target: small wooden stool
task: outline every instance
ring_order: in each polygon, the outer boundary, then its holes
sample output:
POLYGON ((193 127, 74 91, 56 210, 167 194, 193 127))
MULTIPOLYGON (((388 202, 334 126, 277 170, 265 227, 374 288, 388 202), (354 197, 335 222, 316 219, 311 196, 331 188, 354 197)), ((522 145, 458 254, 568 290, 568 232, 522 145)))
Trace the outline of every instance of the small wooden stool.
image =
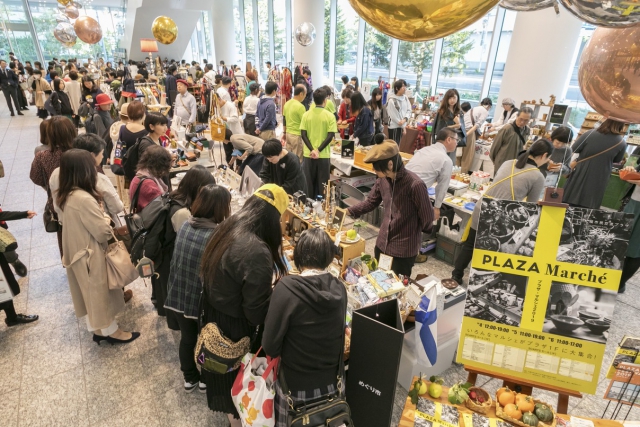
POLYGON ((513 390, 519 389, 521 393, 531 395, 533 388, 536 388, 558 393, 558 398, 556 412, 562 414, 568 414, 568 408, 569 396, 582 399, 582 394, 576 391, 560 388, 546 384, 529 381, 524 381, 520 379, 506 375, 498 375, 494 372, 487 371, 474 367, 469 367, 465 365, 464 369, 468 372, 468 376, 467 381, 475 386, 478 374, 483 375, 498 379, 503 381, 503 386, 506 386, 513 390))

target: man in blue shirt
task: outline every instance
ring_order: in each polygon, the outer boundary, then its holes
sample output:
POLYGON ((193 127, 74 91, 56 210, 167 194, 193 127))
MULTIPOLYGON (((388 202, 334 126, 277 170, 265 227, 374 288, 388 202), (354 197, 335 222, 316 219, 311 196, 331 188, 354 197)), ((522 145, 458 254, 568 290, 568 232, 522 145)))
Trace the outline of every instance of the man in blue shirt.
POLYGON ((276 138, 275 130, 277 126, 276 113, 275 98, 278 85, 274 82, 267 82, 265 86, 265 95, 261 98, 257 108, 256 121, 256 134, 265 141, 276 138))

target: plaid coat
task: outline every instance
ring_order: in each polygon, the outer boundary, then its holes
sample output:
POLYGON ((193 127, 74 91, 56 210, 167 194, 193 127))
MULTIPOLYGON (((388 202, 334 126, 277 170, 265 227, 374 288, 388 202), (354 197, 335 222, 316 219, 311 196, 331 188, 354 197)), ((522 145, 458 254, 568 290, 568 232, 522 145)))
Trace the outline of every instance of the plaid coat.
POLYGON ((199 277, 202 256, 208 242, 215 229, 209 228, 195 228, 190 221, 186 221, 178 232, 171 262, 168 286, 168 295, 164 307, 184 314, 186 318, 197 319, 199 314, 199 302, 202 291, 202 283, 199 277))

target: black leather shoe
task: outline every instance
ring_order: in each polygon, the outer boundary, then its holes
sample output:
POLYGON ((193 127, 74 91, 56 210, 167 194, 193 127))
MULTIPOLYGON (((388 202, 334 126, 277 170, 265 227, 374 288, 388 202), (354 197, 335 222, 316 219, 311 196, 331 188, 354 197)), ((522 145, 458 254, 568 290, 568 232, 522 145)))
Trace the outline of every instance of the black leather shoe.
POLYGON ((22 110, 29 110, 29 108, 27 107, 23 107, 22 110))
POLYGON ((19 112, 18 111, 17 115, 21 116, 25 115, 23 113, 19 112))
POLYGON ((10 321, 9 319, 5 319, 5 322, 8 327, 11 327, 20 324, 24 324, 33 322, 39 319, 39 315, 31 315, 17 314, 16 318, 10 321))
POLYGON ((13 112, 11 112, 11 116, 14 117, 15 115, 15 113, 13 112))
POLYGON ((98 343, 96 344, 100 345, 101 341, 105 340, 109 337, 98 335, 94 333, 93 336, 93 342, 98 343))
POLYGON ((140 332, 131 332, 132 335, 130 339, 126 340, 122 340, 110 337, 106 337, 106 341, 111 344, 124 344, 132 342, 140 336, 140 332))
POLYGON ((27 268, 20 260, 16 260, 12 265, 17 275, 21 277, 26 277, 28 272, 27 268))

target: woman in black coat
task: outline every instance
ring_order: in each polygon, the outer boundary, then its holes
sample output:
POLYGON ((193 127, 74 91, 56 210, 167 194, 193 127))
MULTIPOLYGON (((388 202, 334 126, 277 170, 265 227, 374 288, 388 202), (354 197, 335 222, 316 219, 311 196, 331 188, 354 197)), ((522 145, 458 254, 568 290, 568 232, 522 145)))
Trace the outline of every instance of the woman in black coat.
MULTIPOLYGON (((4 310, 6 315, 5 324, 10 327, 20 324, 29 323, 38 320, 38 315, 28 315, 16 313, 12 298, 7 301, 0 303, 0 311, 4 310)), ((17 296, 20 292, 19 284, 15 278, 3 251, 0 254, 0 267, 13 296, 17 296)), ((0 221, 7 221, 27 218, 31 219, 37 214, 33 211, 28 211, 24 212, 0 212, 0 221)), ((0 292, 0 299, 4 299, 2 294, 0 292)))
POLYGON ((57 115, 62 115, 72 120, 73 110, 68 95, 64 92, 65 84, 62 79, 55 79, 53 82, 53 92, 50 99, 51 103, 55 110, 57 115))

